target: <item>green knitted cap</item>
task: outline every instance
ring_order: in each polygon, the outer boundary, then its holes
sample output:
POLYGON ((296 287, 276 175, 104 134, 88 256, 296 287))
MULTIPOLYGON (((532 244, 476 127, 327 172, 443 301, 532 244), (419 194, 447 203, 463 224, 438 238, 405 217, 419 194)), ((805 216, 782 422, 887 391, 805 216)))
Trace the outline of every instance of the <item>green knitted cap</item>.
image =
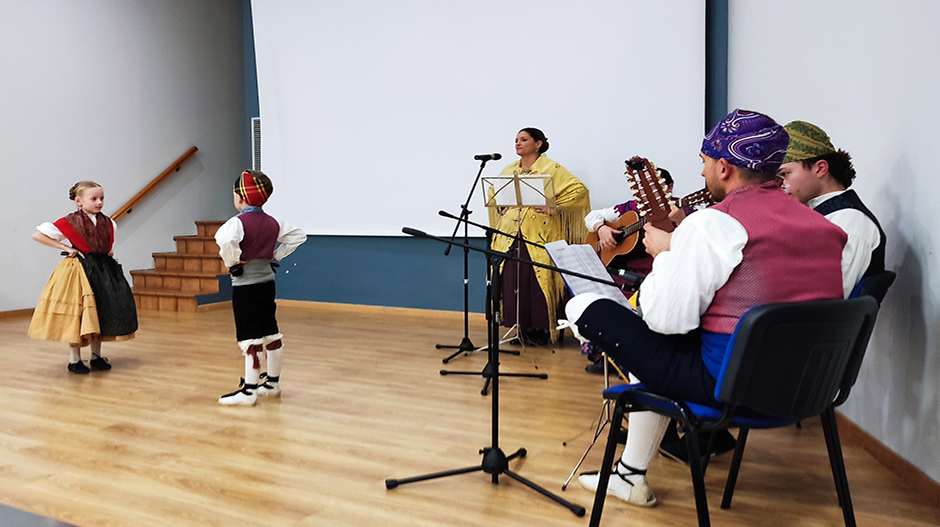
POLYGON ((782 163, 805 160, 831 153, 837 152, 830 140, 829 136, 821 129, 813 124, 802 121, 792 121, 784 127, 790 137, 786 155, 782 163))

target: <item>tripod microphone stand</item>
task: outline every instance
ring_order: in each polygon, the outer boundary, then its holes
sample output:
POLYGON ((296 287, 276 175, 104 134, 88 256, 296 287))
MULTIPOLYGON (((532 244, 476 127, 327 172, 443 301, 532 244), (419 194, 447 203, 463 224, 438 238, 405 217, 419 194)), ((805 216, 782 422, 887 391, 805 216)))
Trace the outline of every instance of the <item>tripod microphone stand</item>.
MULTIPOLYGON (((464 229, 463 246, 464 280, 463 284, 464 292, 464 336, 458 345, 435 344, 435 349, 455 349, 458 350, 441 361, 445 364, 460 354, 484 349, 475 347, 469 337, 469 255, 470 251, 469 247, 468 223, 463 221, 464 229)), ((465 202, 461 207, 460 220, 468 220, 471 212, 468 207, 474 191, 487 161, 491 159, 497 160, 501 158, 497 153, 491 156, 475 156, 481 160, 480 167, 467 198, 465 202)), ((450 241, 455 240, 460 227, 461 221, 457 221, 450 241)), ((444 252, 445 257, 449 255, 452 246, 449 242, 444 252)))
MULTIPOLYGON (((506 258, 512 258, 508 254, 457 243, 429 235, 421 231, 405 227, 402 232, 417 237, 424 237, 447 243, 453 243, 469 249, 479 251, 487 256, 488 271, 491 278, 488 290, 488 301, 492 311, 488 326, 488 346, 491 375, 493 389, 492 398, 492 438, 491 445, 480 450, 483 459, 480 465, 439 472, 401 479, 386 479, 386 489, 393 489, 403 484, 481 471, 491 475, 493 484, 498 484, 500 475, 508 476, 571 510, 577 517, 583 517, 585 513, 584 507, 568 501, 552 493, 509 469, 508 462, 518 457, 524 457, 528 452, 522 447, 507 457, 499 446, 499 409, 498 405, 499 397, 499 334, 498 315, 500 308, 500 288, 498 268, 506 258)), ((560 270, 549 266, 545 266, 553 269, 560 270)))

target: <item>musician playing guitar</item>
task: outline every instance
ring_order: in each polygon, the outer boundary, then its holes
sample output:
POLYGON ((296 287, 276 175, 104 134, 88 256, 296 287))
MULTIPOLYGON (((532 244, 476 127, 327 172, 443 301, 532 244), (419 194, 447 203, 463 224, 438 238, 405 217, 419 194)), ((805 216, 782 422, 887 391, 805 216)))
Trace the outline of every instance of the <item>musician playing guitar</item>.
MULTIPOLYGON (((619 253, 610 260, 605 262, 608 267, 645 275, 652 271, 653 257, 646 253, 645 247, 642 242, 643 229, 636 225, 631 229, 638 234, 634 239, 617 241, 614 236, 621 232, 617 227, 628 227, 638 221, 638 202, 634 199, 608 208, 592 210, 585 218, 586 225, 590 232, 596 234, 598 246, 602 249, 612 250, 619 253), (632 248, 623 246, 632 242, 632 248), (617 250, 617 245, 621 245, 621 250, 617 250)), ((600 350, 590 342, 582 344, 582 352, 592 362, 585 369, 588 373, 603 374, 604 370, 600 350)), ((677 224, 695 209, 689 207, 683 208, 674 207, 668 219, 677 224)), ((673 189, 673 179, 666 169, 658 168, 657 173, 664 181, 667 192, 671 194, 673 189)), ((614 280, 620 281, 615 275, 614 280)))
MULTIPOLYGON (((592 210, 585 218, 585 223, 589 231, 596 234, 600 248, 605 249, 614 249, 619 243, 614 239, 619 230, 609 224, 615 224, 628 212, 638 212, 636 199, 603 209, 592 210)), ((639 236, 633 245, 632 249, 626 248, 611 260, 605 264, 611 267, 645 275, 651 271, 653 258, 647 254, 642 242, 643 229, 636 229, 639 236)), ((678 224, 688 214, 695 209, 689 208, 675 209, 669 217, 672 222, 678 224)), ((673 180, 667 169, 657 168, 658 175, 666 182, 666 190, 671 194, 673 186, 673 180)))

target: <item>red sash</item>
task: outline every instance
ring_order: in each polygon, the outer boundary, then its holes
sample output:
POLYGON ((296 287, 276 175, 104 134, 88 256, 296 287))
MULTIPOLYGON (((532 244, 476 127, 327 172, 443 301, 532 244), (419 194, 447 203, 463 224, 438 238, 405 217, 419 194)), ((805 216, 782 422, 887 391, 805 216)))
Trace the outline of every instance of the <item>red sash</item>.
POLYGON ((56 221, 54 224, 59 230, 69 241, 73 247, 86 254, 93 252, 97 252, 110 253, 113 247, 114 233, 114 226, 111 219, 103 214, 98 214, 97 222, 107 222, 104 226, 104 232, 102 232, 101 225, 90 225, 89 232, 93 235, 97 234, 99 238, 103 237, 107 239, 95 240, 99 243, 93 243, 97 248, 102 247, 106 250, 92 251, 88 241, 81 235, 75 227, 72 222, 87 222, 91 224, 91 220, 82 212, 78 211, 56 221))

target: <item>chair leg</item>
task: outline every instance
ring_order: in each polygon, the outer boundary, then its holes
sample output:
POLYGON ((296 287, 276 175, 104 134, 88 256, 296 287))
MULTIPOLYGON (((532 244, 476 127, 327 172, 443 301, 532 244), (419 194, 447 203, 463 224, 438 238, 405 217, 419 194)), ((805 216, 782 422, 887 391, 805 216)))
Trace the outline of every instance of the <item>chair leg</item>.
POLYGON ((601 517, 603 510, 617 446, 617 436, 623 424, 624 409, 622 404, 618 401, 615 405, 614 413, 610 423, 607 443, 605 448, 605 452, 599 474, 599 479, 590 520, 589 527, 598 527, 600 523, 601 517))
POLYGON ((842 482, 836 466, 833 461, 835 457, 832 438, 826 431, 826 417, 822 413, 820 417, 824 430, 824 435, 827 448, 827 452, 829 457, 836 489, 839 505, 841 509, 844 505, 843 498, 843 491, 842 482))
POLYGON ((697 432, 691 425, 687 417, 685 419, 686 440, 689 453, 689 460, 692 476, 694 493, 699 527, 710 527, 710 522, 704 480, 704 471, 700 448, 698 441, 697 432))
POLYGON ((731 465, 721 505, 722 510, 730 508, 731 503, 734 490, 736 485, 736 481, 742 460, 749 429, 745 428, 740 428, 736 446, 731 465))
POLYGON ((827 445, 831 445, 830 450, 830 462, 841 507, 843 512, 845 527, 856 527, 856 525, 844 463, 834 410, 830 407, 821 414, 824 433, 827 441, 827 445))

